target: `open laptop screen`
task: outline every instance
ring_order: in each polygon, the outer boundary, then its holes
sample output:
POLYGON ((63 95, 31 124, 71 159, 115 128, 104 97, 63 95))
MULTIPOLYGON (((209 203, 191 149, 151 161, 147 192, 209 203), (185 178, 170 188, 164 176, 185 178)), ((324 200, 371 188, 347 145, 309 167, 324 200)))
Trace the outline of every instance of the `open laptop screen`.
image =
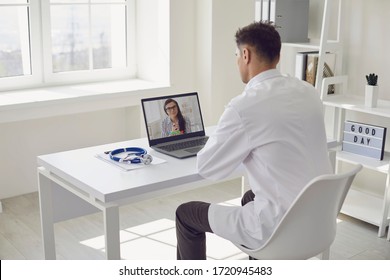
POLYGON ((161 143, 198 136, 204 136, 205 134, 198 96, 196 92, 192 93, 189 93, 143 99, 141 100, 142 104, 146 127, 150 146, 156 145, 161 143))

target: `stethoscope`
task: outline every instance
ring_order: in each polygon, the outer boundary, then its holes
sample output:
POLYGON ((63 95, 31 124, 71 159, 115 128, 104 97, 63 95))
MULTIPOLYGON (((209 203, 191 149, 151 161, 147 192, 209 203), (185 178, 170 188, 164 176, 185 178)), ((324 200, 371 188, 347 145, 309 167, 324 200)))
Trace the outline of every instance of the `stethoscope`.
POLYGON ((137 147, 127 147, 129 148, 124 148, 116 149, 110 152, 109 153, 110 159, 121 163, 132 164, 138 164, 142 163, 146 165, 150 164, 153 160, 153 157, 147 153, 145 149, 137 147))

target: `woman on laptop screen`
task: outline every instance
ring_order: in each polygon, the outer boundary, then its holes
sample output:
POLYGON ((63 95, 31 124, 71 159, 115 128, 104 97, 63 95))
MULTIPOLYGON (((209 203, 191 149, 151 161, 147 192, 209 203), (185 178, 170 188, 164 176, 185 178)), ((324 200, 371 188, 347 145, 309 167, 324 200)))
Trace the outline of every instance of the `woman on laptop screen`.
POLYGON ((163 120, 161 124, 161 136, 164 137, 174 136, 182 134, 191 132, 191 124, 189 118, 185 117, 181 112, 180 108, 176 100, 170 98, 165 101, 164 106, 164 110, 167 115, 163 120))

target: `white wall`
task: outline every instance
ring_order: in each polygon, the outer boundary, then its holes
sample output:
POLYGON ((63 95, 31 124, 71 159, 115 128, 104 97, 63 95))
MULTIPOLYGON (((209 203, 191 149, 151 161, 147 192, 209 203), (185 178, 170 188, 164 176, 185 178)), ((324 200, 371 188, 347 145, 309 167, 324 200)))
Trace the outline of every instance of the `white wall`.
POLYGON ((255 17, 254 6, 254 0, 199 0, 197 4, 196 24, 197 28, 197 76, 197 85, 201 94, 202 106, 206 124, 215 124, 218 120, 228 102, 235 96, 241 93, 244 87, 237 70, 235 53, 236 47, 234 35, 238 28, 253 22, 255 17))
POLYGON ((37 190, 36 159, 37 155, 101 144, 124 140, 139 135, 139 128, 138 121, 135 125, 130 123, 130 119, 138 119, 139 111, 132 108, 132 110, 122 109, 118 109, 88 113, 77 114, 60 117, 56 117, 27 121, 0 124, 1 137, 0 142, 0 166, 1 198, 8 197, 31 192, 37 190))
POLYGON ((136 15, 143 15, 136 18, 136 47, 138 61, 137 68, 137 76, 142 79, 163 82, 169 81, 170 75, 170 71, 166 71, 169 67, 170 56, 169 47, 169 36, 165 36, 170 33, 169 31, 169 21, 165 21, 170 12, 169 7, 169 0, 143 0, 139 1, 136 1, 136 15))
POLYGON ((345 0, 346 4, 344 26, 344 34, 345 70, 349 77, 349 89, 351 93, 364 96, 365 74, 376 72, 379 76, 378 81, 380 88, 379 98, 390 100, 390 81, 389 76, 390 54, 389 55, 390 43, 389 29, 390 23, 390 1, 386 0, 345 0))

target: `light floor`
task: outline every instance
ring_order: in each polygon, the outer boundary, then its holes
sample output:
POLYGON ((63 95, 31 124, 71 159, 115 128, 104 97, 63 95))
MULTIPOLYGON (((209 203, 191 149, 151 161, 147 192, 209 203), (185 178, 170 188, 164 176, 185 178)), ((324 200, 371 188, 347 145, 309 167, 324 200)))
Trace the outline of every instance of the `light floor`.
MULTIPOLYGON (((145 260, 149 259, 172 260, 176 258, 174 213, 176 208, 180 203, 193 200, 197 200, 235 204, 239 203, 241 191, 239 180, 224 183, 178 194, 131 204, 120 208, 121 240, 121 255, 123 259, 132 259, 145 260)), ((39 259, 43 259, 43 254, 40 223, 38 193, 34 193, 2 200, 3 211, 0 215, 0 259, 39 259)), ((55 224, 57 259, 105 259, 102 214, 95 214, 55 224)), ((380 260, 390 260, 390 243, 384 238, 377 238, 377 227, 340 214, 336 239, 331 249, 331 258, 340 260, 349 259, 380 260)), ((209 259, 247 259, 247 256, 242 253, 231 243, 212 234, 207 235, 207 254, 209 259)))

